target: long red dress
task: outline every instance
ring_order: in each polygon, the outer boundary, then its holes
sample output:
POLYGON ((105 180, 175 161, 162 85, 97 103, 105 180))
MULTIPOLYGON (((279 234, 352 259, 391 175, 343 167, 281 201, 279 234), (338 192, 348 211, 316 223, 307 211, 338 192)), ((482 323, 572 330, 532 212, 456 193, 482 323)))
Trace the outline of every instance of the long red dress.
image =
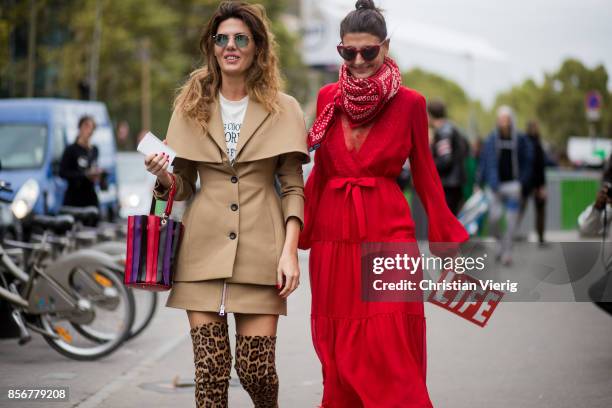
MULTIPOLYGON (((324 388, 322 406, 326 408, 360 408, 432 407, 426 385, 426 351, 424 306, 422 302, 365 302, 361 300, 361 273, 360 242, 415 242, 414 224, 409 207, 396 181, 405 160, 409 157, 414 184, 428 215, 430 242, 461 242, 469 239, 466 231, 448 209, 437 171, 430 152, 425 98, 415 91, 401 87, 398 93, 379 114, 362 144, 357 148, 345 142, 342 120, 337 116, 320 148, 316 151, 314 168, 306 184, 305 228, 300 237, 300 248, 311 248, 309 265, 312 296, 311 319, 313 345, 322 364, 324 388)), ((317 114, 332 100, 338 85, 334 83, 321 88, 317 105, 317 114)))

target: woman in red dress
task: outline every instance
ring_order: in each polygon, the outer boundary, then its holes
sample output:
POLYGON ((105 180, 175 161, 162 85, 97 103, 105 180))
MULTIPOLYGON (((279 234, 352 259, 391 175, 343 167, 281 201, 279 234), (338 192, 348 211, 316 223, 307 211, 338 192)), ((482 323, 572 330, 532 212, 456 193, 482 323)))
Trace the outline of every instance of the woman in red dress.
POLYGON ((401 76, 397 65, 387 56, 389 45, 384 17, 371 0, 359 0, 341 24, 340 33, 342 42, 338 49, 345 62, 341 67, 339 81, 321 88, 318 96, 317 118, 309 134, 309 148, 316 151, 314 167, 305 187, 306 204, 304 229, 300 237, 300 248, 310 248, 310 279, 312 294, 311 322, 314 347, 322 364, 324 388, 322 406, 326 408, 360 408, 432 407, 426 385, 426 352, 424 308, 422 302, 364 302, 361 298, 361 242, 416 242, 413 222, 409 207, 396 181, 405 160, 409 157, 414 185, 428 214, 429 242, 464 242, 469 236, 447 207, 443 190, 429 148, 426 103, 422 95, 401 85, 401 76))

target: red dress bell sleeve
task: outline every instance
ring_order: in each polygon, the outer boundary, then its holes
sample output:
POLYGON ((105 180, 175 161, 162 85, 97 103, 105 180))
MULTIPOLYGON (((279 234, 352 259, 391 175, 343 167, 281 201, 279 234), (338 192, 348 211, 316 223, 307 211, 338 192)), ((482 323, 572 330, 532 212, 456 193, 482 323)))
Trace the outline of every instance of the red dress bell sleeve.
MULTIPOLYGON (((298 244, 298 248, 304 250, 310 248, 312 243, 312 233, 315 222, 319 201, 324 185, 323 172, 316 153, 315 152, 313 161, 314 163, 304 188, 305 205, 304 210, 304 227, 300 233, 298 244)), ((317 98, 316 115, 318 116, 323 109, 327 95, 331 86, 328 85, 320 90, 317 98)))

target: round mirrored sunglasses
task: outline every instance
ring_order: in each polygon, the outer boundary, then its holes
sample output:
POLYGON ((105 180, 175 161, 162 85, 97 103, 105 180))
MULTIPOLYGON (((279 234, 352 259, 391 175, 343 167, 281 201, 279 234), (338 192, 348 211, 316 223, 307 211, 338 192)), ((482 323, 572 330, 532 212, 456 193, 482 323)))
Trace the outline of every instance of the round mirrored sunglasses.
POLYGON ((217 34, 212 36, 216 45, 224 49, 229 43, 231 37, 233 37, 235 45, 239 48, 247 48, 250 39, 248 35, 244 34, 237 34, 233 35, 223 34, 217 34))

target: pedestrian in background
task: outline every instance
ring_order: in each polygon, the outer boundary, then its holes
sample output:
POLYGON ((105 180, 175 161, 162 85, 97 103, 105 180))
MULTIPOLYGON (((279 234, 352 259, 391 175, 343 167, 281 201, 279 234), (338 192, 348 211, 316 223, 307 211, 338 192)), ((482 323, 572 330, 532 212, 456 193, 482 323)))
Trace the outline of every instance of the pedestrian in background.
POLYGON ((537 121, 531 119, 527 126, 527 135, 532 147, 533 156, 531 178, 522 195, 519 220, 518 224, 520 225, 524 215, 530 197, 533 197, 535 210, 535 223, 539 244, 544 246, 545 242, 544 231, 545 233, 545 211, 547 195, 546 188, 546 177, 545 170, 547 165, 551 163, 547 158, 547 156, 542 146, 539 125, 537 121))
MULTIPOLYGON (((604 167, 601 186, 595 198, 594 203, 588 206, 579 216, 577 221, 579 233, 583 237, 597 237, 604 241, 609 239, 610 226, 612 219, 612 155, 610 155, 604 167)), ((608 313, 612 315, 612 302, 601 301, 606 298, 606 288, 611 287, 609 282, 612 278, 612 259, 608 253, 608 258, 603 260, 606 266, 606 274, 598 281, 592 284, 589 289, 589 295, 596 305, 608 313)))
POLYGON ((486 194, 490 202, 489 211, 489 222, 490 232, 497 238, 498 244, 496 259, 509 266, 512 262, 512 246, 518 220, 522 195, 524 191, 528 191, 531 180, 533 154, 531 144, 525 135, 519 133, 516 128, 513 110, 507 106, 500 106, 497 111, 497 125, 485 141, 481 149, 479 165, 479 184, 484 186, 486 194), (502 234, 501 223, 505 214, 505 220, 506 230, 502 234))
POLYGON ((606 238, 609 233, 609 227, 612 220, 612 188, 612 153, 606 162, 602 176, 602 180, 600 188, 595 197, 594 203, 587 206, 579 216, 577 221, 580 235, 586 237, 599 237, 606 238))
POLYGON ((454 124, 447 118, 446 107, 442 101, 434 100, 429 103, 427 107, 431 126, 433 129, 433 139, 431 143, 431 147, 434 160, 445 193, 446 203, 453 214, 457 215, 464 200, 463 192, 463 188, 466 178, 465 160, 469 152, 469 145, 467 141, 454 124))
POLYGON ((227 407, 229 382, 232 361, 226 313, 233 313, 236 324, 235 368, 241 383, 257 408, 278 407, 279 378, 276 371, 275 354, 278 317, 287 313, 287 297, 298 287, 300 274, 297 256, 298 235, 302 225, 304 202, 302 164, 309 160, 306 144, 306 132, 303 114, 297 101, 282 92, 275 41, 263 7, 240 1, 223 1, 212 15, 200 39, 200 48, 206 63, 192 73, 175 100, 175 106, 166 137, 167 144, 177 153, 172 174, 168 173, 168 158, 161 154, 146 156, 146 168, 157 177, 154 193, 157 199, 167 199, 170 187, 175 183, 177 200, 193 199, 182 218, 185 230, 179 253, 173 285, 166 306, 187 310, 193 346, 197 407, 227 407), (280 195, 274 188, 275 175, 279 179, 280 195), (202 189, 196 193, 196 180, 199 175, 202 189))
POLYGON ((79 119, 78 126, 78 134, 74 143, 66 147, 62 155, 59 172, 60 176, 67 181, 68 186, 64 196, 63 205, 79 207, 93 206, 98 207, 99 202, 96 190, 96 183, 99 183, 103 175, 103 171, 98 166, 98 150, 96 146, 91 144, 91 140, 96 127, 94 118, 90 116, 83 116, 79 119))

